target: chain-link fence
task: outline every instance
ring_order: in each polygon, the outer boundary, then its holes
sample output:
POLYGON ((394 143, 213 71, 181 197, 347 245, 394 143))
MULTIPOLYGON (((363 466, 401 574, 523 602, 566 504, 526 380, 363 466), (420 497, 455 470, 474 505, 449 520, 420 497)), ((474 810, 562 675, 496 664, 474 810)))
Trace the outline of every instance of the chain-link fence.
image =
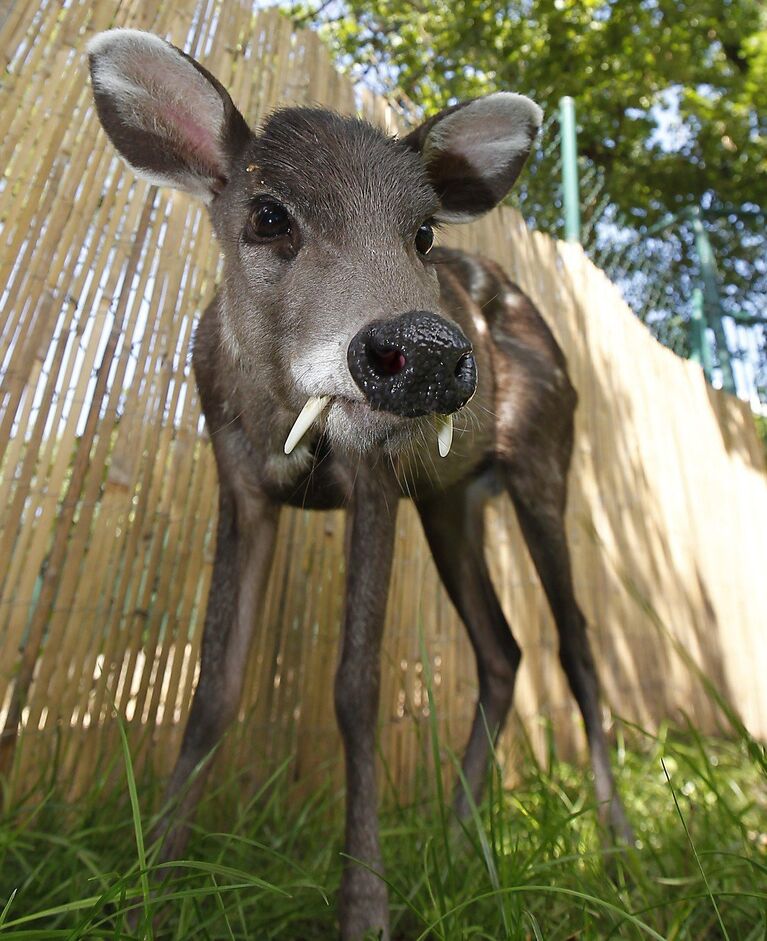
POLYGON ((713 195, 701 206, 686 206, 654 223, 648 223, 646 215, 629 216, 618 211, 600 168, 577 150, 574 109, 571 100, 564 99, 559 111, 550 114, 542 127, 539 146, 531 158, 514 201, 530 226, 581 243, 591 259, 617 283, 631 308, 663 344, 700 363, 710 381, 744 398, 759 412, 767 408, 767 241, 763 208, 756 206, 720 207, 713 195))

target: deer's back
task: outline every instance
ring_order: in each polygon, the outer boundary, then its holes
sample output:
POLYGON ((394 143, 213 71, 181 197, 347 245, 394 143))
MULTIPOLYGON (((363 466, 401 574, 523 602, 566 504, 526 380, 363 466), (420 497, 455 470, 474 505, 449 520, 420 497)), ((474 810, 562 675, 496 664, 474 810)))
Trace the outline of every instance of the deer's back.
POLYGON ((432 251, 444 293, 462 299, 472 321, 480 318, 479 325, 469 329, 476 342, 486 345, 492 380, 492 409, 495 421, 495 454, 505 460, 512 460, 522 447, 548 452, 561 449, 569 452, 572 446, 572 425, 577 396, 568 376, 566 359, 551 330, 530 298, 510 279, 499 265, 489 259, 455 249, 439 248, 432 251))

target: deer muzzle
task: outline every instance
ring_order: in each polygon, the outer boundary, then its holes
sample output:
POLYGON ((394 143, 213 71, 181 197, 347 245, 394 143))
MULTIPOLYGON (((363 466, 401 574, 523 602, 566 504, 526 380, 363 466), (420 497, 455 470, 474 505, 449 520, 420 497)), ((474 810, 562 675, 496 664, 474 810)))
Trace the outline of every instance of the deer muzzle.
POLYGON ((367 325, 355 335, 348 348, 347 359, 352 378, 363 393, 371 408, 410 418, 432 414, 449 416, 465 405, 475 392, 477 380, 476 365, 470 342, 458 327, 432 312, 412 311, 390 320, 377 321, 367 325))

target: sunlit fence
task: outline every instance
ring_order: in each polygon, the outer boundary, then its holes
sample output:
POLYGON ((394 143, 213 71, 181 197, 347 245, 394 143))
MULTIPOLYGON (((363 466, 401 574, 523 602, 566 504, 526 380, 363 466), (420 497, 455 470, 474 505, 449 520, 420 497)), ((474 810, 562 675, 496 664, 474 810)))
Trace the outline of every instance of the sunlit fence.
MULTIPOLYGON (((254 125, 277 103, 315 102, 355 112, 393 131, 393 118, 383 101, 358 93, 332 69, 320 43, 270 11, 257 13, 238 0, 177 0, 157 3, 49 1, 7 7, 0 42, 4 60, 0 190, 0 365, 0 768, 19 787, 54 778, 76 791, 120 756, 115 715, 123 716, 136 760, 165 769, 172 762, 193 690, 214 547, 217 480, 188 364, 194 324, 218 277, 217 254, 206 215, 191 199, 137 182, 116 158, 93 113, 83 49, 90 35, 111 26, 150 28, 188 50, 220 77, 254 125)), ((718 713, 686 656, 732 701, 755 734, 767 735, 764 563, 767 553, 767 491, 762 453, 747 405, 708 386, 700 369, 658 345, 582 249, 528 230, 519 214, 507 209, 444 237, 499 260, 539 305, 566 352, 580 401, 568 517, 578 595, 588 617, 610 708, 631 720, 649 724, 684 713, 702 729, 717 729, 718 713)), ((218 760, 251 764, 259 772, 289 757, 298 776, 336 765, 339 749, 332 710, 332 683, 343 589, 342 516, 283 512, 278 547, 263 619, 253 645, 240 720, 218 760)), ((420 727, 434 707, 446 738, 458 748, 468 729, 477 687, 470 648, 435 573, 413 510, 403 506, 387 617, 379 736, 391 779, 406 790, 429 751, 420 727), (425 676, 432 676, 433 704, 426 693, 425 676)), ((488 553, 503 604, 525 653, 518 686, 517 717, 502 747, 508 749, 521 722, 539 749, 547 735, 540 719, 553 719, 558 746, 571 752, 582 744, 580 722, 558 666, 554 627, 508 502, 501 498, 490 510, 488 553)))

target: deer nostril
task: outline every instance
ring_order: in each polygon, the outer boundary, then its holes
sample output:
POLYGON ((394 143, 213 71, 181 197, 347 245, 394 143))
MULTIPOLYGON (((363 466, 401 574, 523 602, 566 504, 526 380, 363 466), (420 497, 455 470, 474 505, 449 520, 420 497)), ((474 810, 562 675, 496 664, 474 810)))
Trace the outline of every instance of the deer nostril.
POLYGON ((454 376, 460 380, 467 380, 473 377, 475 369, 475 363, 473 353, 470 351, 462 355, 457 362, 454 372, 454 376))
POLYGON ((380 375, 385 376, 392 376, 401 372, 404 368, 407 360, 401 350, 393 347, 377 347, 367 346, 367 353, 369 361, 374 370, 380 375))

